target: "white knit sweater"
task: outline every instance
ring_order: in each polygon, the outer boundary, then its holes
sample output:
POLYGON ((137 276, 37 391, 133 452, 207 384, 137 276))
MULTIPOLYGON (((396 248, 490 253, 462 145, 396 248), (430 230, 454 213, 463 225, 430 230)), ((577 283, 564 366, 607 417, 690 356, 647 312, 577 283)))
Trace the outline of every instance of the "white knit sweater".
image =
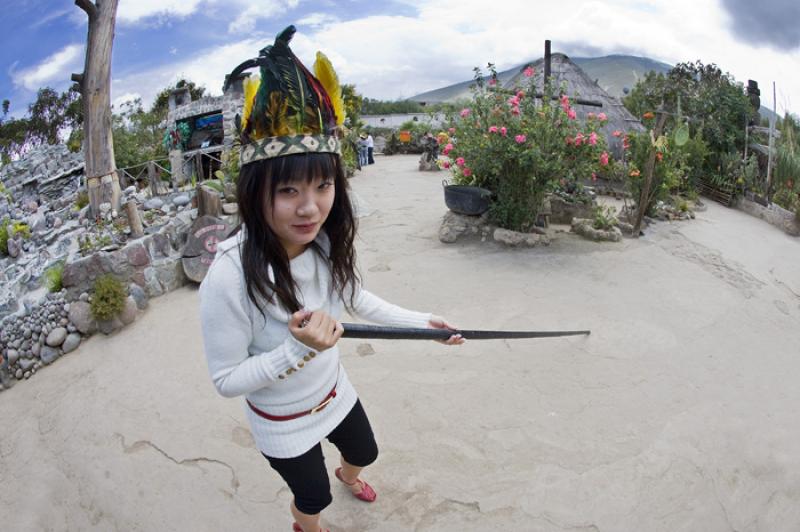
MULTIPOLYGON (((321 411, 289 421, 269 421, 257 415, 243 402, 258 450, 271 457, 288 458, 303 454, 327 436, 343 419, 355 403, 357 396, 341 364, 338 347, 318 352, 295 339, 288 329, 289 313, 275 301, 265 307, 267 318, 263 317, 247 295, 239 247, 244 236, 240 233, 218 244, 216 257, 200 287, 201 322, 207 360, 212 381, 220 394, 226 397, 244 396, 259 409, 273 415, 286 415, 309 410, 321 402, 336 385, 336 397, 321 411)), ((337 292, 331 293, 331 276, 327 261, 310 248, 290 262, 291 273, 297 284, 299 301, 308 310, 323 310, 338 320, 345 306, 337 292)), ((365 320, 387 325, 427 327, 431 315, 410 311, 388 303, 358 286, 351 313, 365 320)), ((327 254, 329 247, 328 238, 322 231, 316 240, 327 254)))

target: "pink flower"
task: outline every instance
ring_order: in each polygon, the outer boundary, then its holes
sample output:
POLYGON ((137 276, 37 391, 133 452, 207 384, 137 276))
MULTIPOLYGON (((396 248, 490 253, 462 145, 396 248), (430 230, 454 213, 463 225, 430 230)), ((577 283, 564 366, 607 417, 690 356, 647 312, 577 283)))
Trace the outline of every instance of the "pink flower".
POLYGON ((512 106, 518 106, 520 102, 519 101, 519 97, 515 96, 510 98, 509 97, 508 104, 512 106))
POLYGON ((525 142, 526 140, 526 136, 524 135, 516 135, 515 137, 515 141, 519 144, 521 144, 525 142))
POLYGON ((594 119, 596 115, 592 112, 590 112, 587 114, 587 118, 590 119, 594 119))
POLYGON ((521 100, 524 96, 524 92, 521 90, 517 92, 516 96, 518 100, 521 100))
POLYGON ((598 136, 597 135, 595 132, 592 132, 589 137, 589 141, 588 141, 590 145, 596 145, 597 143, 598 136))
POLYGON ((460 167, 462 167, 465 165, 465 161, 463 157, 458 157, 456 160, 456 165, 460 167))
POLYGON ((569 107, 570 102, 569 101, 569 97, 565 94, 561 96, 560 102, 563 108, 564 107, 569 107))
POLYGON ((573 145, 575 141, 575 140, 573 137, 569 136, 566 139, 566 144, 569 145, 573 145))
POLYGON ((580 146, 585 140, 585 137, 582 132, 581 134, 580 132, 576 135, 575 140, 575 144, 576 146, 580 146))
POLYGON ((467 167, 464 167, 462 171, 462 172, 464 176, 469 177, 472 173, 471 169, 467 167))
POLYGON ((571 108, 570 108, 568 112, 568 115, 569 119, 574 120, 577 118, 577 115, 575 110, 571 108))
POLYGON ((449 169, 451 165, 449 161, 443 161, 442 164, 443 168, 448 169, 449 169))
POLYGON ((619 137, 623 134, 622 133, 620 130, 616 130, 612 132, 612 135, 615 137, 619 137))
POLYGON ((604 151, 599 157, 599 161, 602 166, 605 166, 609 164, 609 155, 608 153, 604 151))
POLYGON ((524 69, 523 74, 528 78, 534 75, 535 71, 532 67, 529 66, 524 69))
POLYGON ((467 117, 470 113, 470 109, 469 108, 465 108, 460 111, 460 116, 463 118, 467 117))
POLYGON ((452 127, 448 129, 448 131, 450 135, 454 135, 456 131, 456 129, 452 127))
POLYGON ((606 121, 607 119, 607 115, 604 113, 602 112, 598 114, 597 117, 600 121, 606 121))
POLYGON ((520 110, 518 106, 514 106, 511 111, 513 115, 518 115, 520 114, 520 110))
POLYGON ((507 128, 504 126, 500 128, 500 132, 502 136, 506 136, 507 134, 507 128))
POLYGON ((496 126, 490 126, 488 130, 490 134, 491 133, 497 133, 498 131, 498 127, 496 126))
POLYGON ((488 85, 492 87, 496 85, 497 84, 497 80, 494 78, 492 78, 488 81, 488 85))
POLYGON ((595 172, 592 172, 591 177, 592 177, 592 181, 596 181, 597 180, 597 176, 595 172))
POLYGON ((453 144, 449 143, 444 147, 443 151, 443 155, 448 155, 453 148, 453 144))

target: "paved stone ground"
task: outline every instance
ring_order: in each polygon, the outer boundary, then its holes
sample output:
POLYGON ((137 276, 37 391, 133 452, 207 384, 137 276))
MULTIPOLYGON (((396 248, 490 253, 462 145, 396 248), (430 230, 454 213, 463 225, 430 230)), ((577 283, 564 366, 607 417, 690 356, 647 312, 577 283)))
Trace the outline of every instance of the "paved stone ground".
MULTIPOLYGON (((371 417, 383 453, 366 475, 380 496, 371 507, 353 499, 333 480, 334 501, 323 518, 332 531, 486 531, 493 530, 698 531, 795 531, 800 529, 800 386, 796 385, 800 362, 800 241, 740 212, 713 204, 693 222, 659 223, 642 239, 600 244, 562 233, 550 247, 514 250, 489 242, 441 244, 436 236, 444 208, 439 173, 419 174, 416 156, 382 157, 352 180, 363 214, 358 252, 367 287, 393 302, 442 314, 464 328, 592 328, 590 338, 473 342, 457 348, 429 342, 341 341, 344 362, 371 417)), ((217 397, 208 378, 199 332, 196 289, 186 288, 157 299, 134 325, 109 338, 97 336, 32 379, 0 394, 0 523, 4 530, 193 531, 289 531, 289 493, 252 445, 240 401, 217 397)), ((325 444, 331 473, 337 460, 333 449, 325 444)))

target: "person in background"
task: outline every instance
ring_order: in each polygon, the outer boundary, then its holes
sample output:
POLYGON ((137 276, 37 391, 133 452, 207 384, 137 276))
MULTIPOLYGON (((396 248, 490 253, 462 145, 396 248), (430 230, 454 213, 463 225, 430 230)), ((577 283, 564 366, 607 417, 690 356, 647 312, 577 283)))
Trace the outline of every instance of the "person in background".
POLYGON ((371 134, 368 134, 366 141, 367 141, 368 153, 368 164, 374 164, 373 152, 374 148, 374 140, 371 134))
POLYGON ((362 168, 368 164, 368 137, 366 133, 361 133, 358 143, 359 151, 359 163, 362 168))

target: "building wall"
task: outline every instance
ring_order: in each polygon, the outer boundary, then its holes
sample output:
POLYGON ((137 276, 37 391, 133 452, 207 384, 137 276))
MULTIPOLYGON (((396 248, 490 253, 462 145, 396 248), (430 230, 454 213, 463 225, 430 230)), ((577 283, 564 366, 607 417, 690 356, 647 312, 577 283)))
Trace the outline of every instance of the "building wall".
POLYGON ((444 114, 438 113, 433 116, 427 113, 400 113, 396 114, 368 115, 363 115, 359 118, 369 127, 393 128, 397 128, 402 124, 408 121, 412 121, 416 118, 418 123, 430 125, 432 127, 441 127, 445 120, 444 114))

